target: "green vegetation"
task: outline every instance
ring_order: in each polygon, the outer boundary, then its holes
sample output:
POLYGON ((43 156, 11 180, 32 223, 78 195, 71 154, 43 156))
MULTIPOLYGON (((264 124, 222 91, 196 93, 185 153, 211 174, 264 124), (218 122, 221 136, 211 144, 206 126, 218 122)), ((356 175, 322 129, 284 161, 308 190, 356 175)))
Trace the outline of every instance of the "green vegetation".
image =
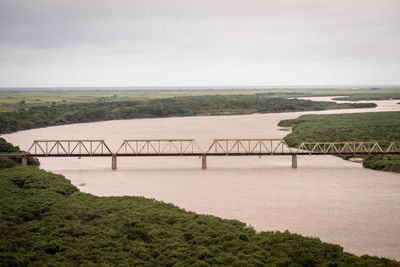
MULTIPOLYGON (((347 141, 375 141, 379 142, 383 149, 387 148, 391 141, 396 141, 400 140, 400 112, 378 112, 376 113, 340 114, 330 115, 305 115, 293 120, 284 120, 279 122, 279 126, 288 126, 293 127, 293 131, 285 137, 285 141, 291 146, 298 146, 301 142, 334 141, 344 142, 347 141)), ((389 155, 387 160, 383 160, 381 156, 366 156, 363 165, 368 168, 387 171, 400 172, 400 155, 389 155)))
POLYGON ((86 103, 94 102, 137 101, 186 96, 226 95, 248 95, 261 94, 265 97, 276 98, 276 97, 285 98, 293 98, 317 96, 342 96, 380 94, 400 94, 400 90, 396 88, 343 89, 322 88, 306 89, 292 89, 278 88, 276 89, 220 89, 216 90, 212 89, 194 90, 113 90, 44 90, 12 91, 0 91, 0 112, 10 112, 18 110, 22 108, 30 108, 38 106, 48 106, 59 104, 86 103))
POLYGON ((396 172, 400 173, 400 156, 398 155, 389 155, 387 160, 382 159, 382 157, 378 156, 370 156, 365 158, 363 164, 364 167, 373 169, 377 170, 388 171, 396 172))
MULTIPOLYGON (((13 158, 0 157, 0 169, 4 168, 8 168, 16 166, 17 164, 21 164, 22 159, 17 157, 13 158)), ((7 142, 6 142, 4 138, 0 138, 0 152, 3 153, 15 153, 22 152, 19 148, 14 146, 7 142)), ((27 161, 28 165, 39 165, 39 161, 37 159, 33 158, 27 158, 27 161)))
POLYGON ((253 95, 235 95, 195 96, 177 97, 156 99, 139 101, 101 101, 85 103, 67 104, 55 104, 49 107, 45 106, 39 106, 28 109, 22 109, 12 112, 4 112, 0 113, 0 133, 7 133, 15 131, 55 125, 83 122, 88 122, 121 119, 145 118, 179 116, 214 115, 261 113, 283 112, 335 109, 377 107, 374 103, 355 103, 338 104, 331 102, 318 102, 307 100, 276 98, 271 98, 261 94, 253 95))
POLYGON ((81 192, 62 176, 46 172, 30 166, 25 167, 21 166, 0 170, 0 265, 18 266, 33 265, 69 265, 82 265, 86 266, 105 265, 176 266, 205 266, 212 265, 237 266, 400 266, 398 262, 380 258, 367 256, 358 257, 344 252, 340 246, 324 243, 316 238, 308 238, 286 232, 268 232, 256 233, 253 229, 238 221, 221 219, 216 217, 187 212, 172 205, 139 197, 98 197, 81 192))

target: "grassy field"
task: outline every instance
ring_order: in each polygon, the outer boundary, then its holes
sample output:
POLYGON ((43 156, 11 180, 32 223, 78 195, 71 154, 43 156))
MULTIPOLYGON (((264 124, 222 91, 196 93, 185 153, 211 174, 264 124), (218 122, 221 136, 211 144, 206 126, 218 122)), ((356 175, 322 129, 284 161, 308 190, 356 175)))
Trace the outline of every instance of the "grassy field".
POLYGON ((98 197, 81 192, 62 176, 49 173, 32 166, 25 167, 19 166, 0 170, 0 266, 41 266, 45 265, 56 266, 106 266, 110 265, 139 266, 322 266, 400 266, 400 263, 381 258, 366 256, 360 257, 344 252, 341 246, 321 242, 318 238, 305 237, 287 232, 266 232, 256 233, 254 229, 236 220, 226 220, 215 217, 187 212, 172 205, 149 199, 138 197, 98 197))
MULTIPOLYGON (((400 141, 400 112, 372 112, 370 113, 344 114, 324 115, 304 115, 296 119, 288 120, 284 120, 279 123, 279 126, 289 126, 293 127, 292 133, 285 137, 286 142, 291 146, 297 146, 302 142, 308 141, 313 142, 321 141, 332 142, 336 141, 340 142, 351 141, 376 141, 380 143, 383 149, 387 148, 391 141, 400 141)), ((387 160, 383 160, 381 156, 366 156, 364 162, 364 166, 372 169, 389 171, 400 172, 400 156, 394 155, 389 155, 387 160)))
POLYGON ((23 91, 0 91, 0 112, 10 111, 14 111, 22 107, 29 108, 36 106, 50 106, 56 104, 64 103, 68 104, 75 103, 85 103, 103 101, 108 101, 112 102, 119 101, 134 101, 185 96, 227 95, 248 95, 261 94, 265 97, 281 97, 286 98, 314 96, 345 96, 357 95, 358 97, 363 96, 383 94, 387 95, 392 94, 400 94, 400 89, 393 88, 389 89, 385 88, 381 89, 327 89, 322 88, 320 89, 250 89, 246 90, 240 89, 223 89, 213 90, 209 89, 199 90, 85 90, 71 90, 53 91, 49 90, 23 91))

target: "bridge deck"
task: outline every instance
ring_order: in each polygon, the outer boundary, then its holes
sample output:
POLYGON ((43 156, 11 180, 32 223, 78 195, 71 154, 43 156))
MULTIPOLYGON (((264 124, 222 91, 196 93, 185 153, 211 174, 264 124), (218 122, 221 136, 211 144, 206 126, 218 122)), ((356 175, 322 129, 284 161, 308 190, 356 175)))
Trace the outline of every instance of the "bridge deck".
MULTIPOLYGON (((122 157, 190 157, 213 156, 276 156, 309 155, 307 156, 314 155, 382 155, 384 154, 389 155, 393 155, 400 154, 399 152, 359 152, 355 153, 351 152, 336 153, 332 153, 312 152, 313 153, 305 152, 299 152, 295 153, 249 153, 231 153, 227 154, 219 153, 202 153, 180 154, 170 153, 156 154, 152 153, 134 154, 113 154, 115 156, 122 157)), ((43 154, 0 154, 0 157, 63 157, 111 157, 113 155, 107 154, 96 154, 92 155, 88 154, 73 154, 69 155, 65 154, 51 154, 47 155, 43 154)))

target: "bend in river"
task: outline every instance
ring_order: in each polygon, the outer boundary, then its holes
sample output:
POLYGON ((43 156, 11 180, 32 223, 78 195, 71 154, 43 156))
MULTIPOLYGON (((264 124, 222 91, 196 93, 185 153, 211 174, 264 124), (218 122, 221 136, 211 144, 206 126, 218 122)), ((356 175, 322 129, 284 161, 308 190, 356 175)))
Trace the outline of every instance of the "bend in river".
MULTIPOLYGON (((218 157, 208 158, 208 170, 201 170, 201 160, 197 158, 118 158, 118 171, 111 171, 111 158, 70 158, 66 159, 50 158, 41 158, 41 167, 52 172, 63 174, 84 192, 102 196, 120 196, 124 195, 143 196, 172 203, 187 210, 229 218, 237 219, 251 225, 260 231, 286 230, 308 236, 319 237, 322 241, 340 244, 345 250, 359 255, 366 254, 388 257, 400 260, 400 174, 380 172, 362 168, 361 164, 345 161, 333 156, 298 156, 299 169, 291 169, 290 157, 218 157)), ((283 138, 288 132, 280 131, 277 124, 280 120, 295 118, 304 114, 325 114, 400 110, 400 106, 394 101, 374 101, 379 107, 372 109, 339 110, 230 116, 166 118, 110 121, 59 126, 23 131, 2 136, 8 141, 27 150, 34 139, 104 139, 114 152, 124 139, 149 138, 194 138, 204 150, 216 138, 283 138)), ((311 99, 329 101, 329 97, 311 99)))

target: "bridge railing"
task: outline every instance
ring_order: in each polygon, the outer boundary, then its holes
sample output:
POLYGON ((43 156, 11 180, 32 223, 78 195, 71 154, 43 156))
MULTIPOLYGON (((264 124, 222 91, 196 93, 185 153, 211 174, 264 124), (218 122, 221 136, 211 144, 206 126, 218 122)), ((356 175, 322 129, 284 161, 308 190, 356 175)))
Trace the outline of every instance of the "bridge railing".
POLYGON ((197 144, 194 139, 148 139, 144 140, 138 139, 133 140, 124 140, 123 142, 117 151, 116 155, 127 155, 125 156, 133 155, 142 156, 146 155, 150 156, 175 155, 201 155, 204 153, 200 147, 197 144))
POLYGON ((38 157, 39 156, 103 156, 112 155, 112 152, 106 144, 104 140, 34 140, 31 146, 28 151, 28 154, 38 157))
POLYGON ((206 152, 207 155, 269 155, 290 154, 294 153, 293 149, 288 146, 286 142, 282 139, 271 139, 257 138, 255 139, 215 139, 211 145, 206 152))

